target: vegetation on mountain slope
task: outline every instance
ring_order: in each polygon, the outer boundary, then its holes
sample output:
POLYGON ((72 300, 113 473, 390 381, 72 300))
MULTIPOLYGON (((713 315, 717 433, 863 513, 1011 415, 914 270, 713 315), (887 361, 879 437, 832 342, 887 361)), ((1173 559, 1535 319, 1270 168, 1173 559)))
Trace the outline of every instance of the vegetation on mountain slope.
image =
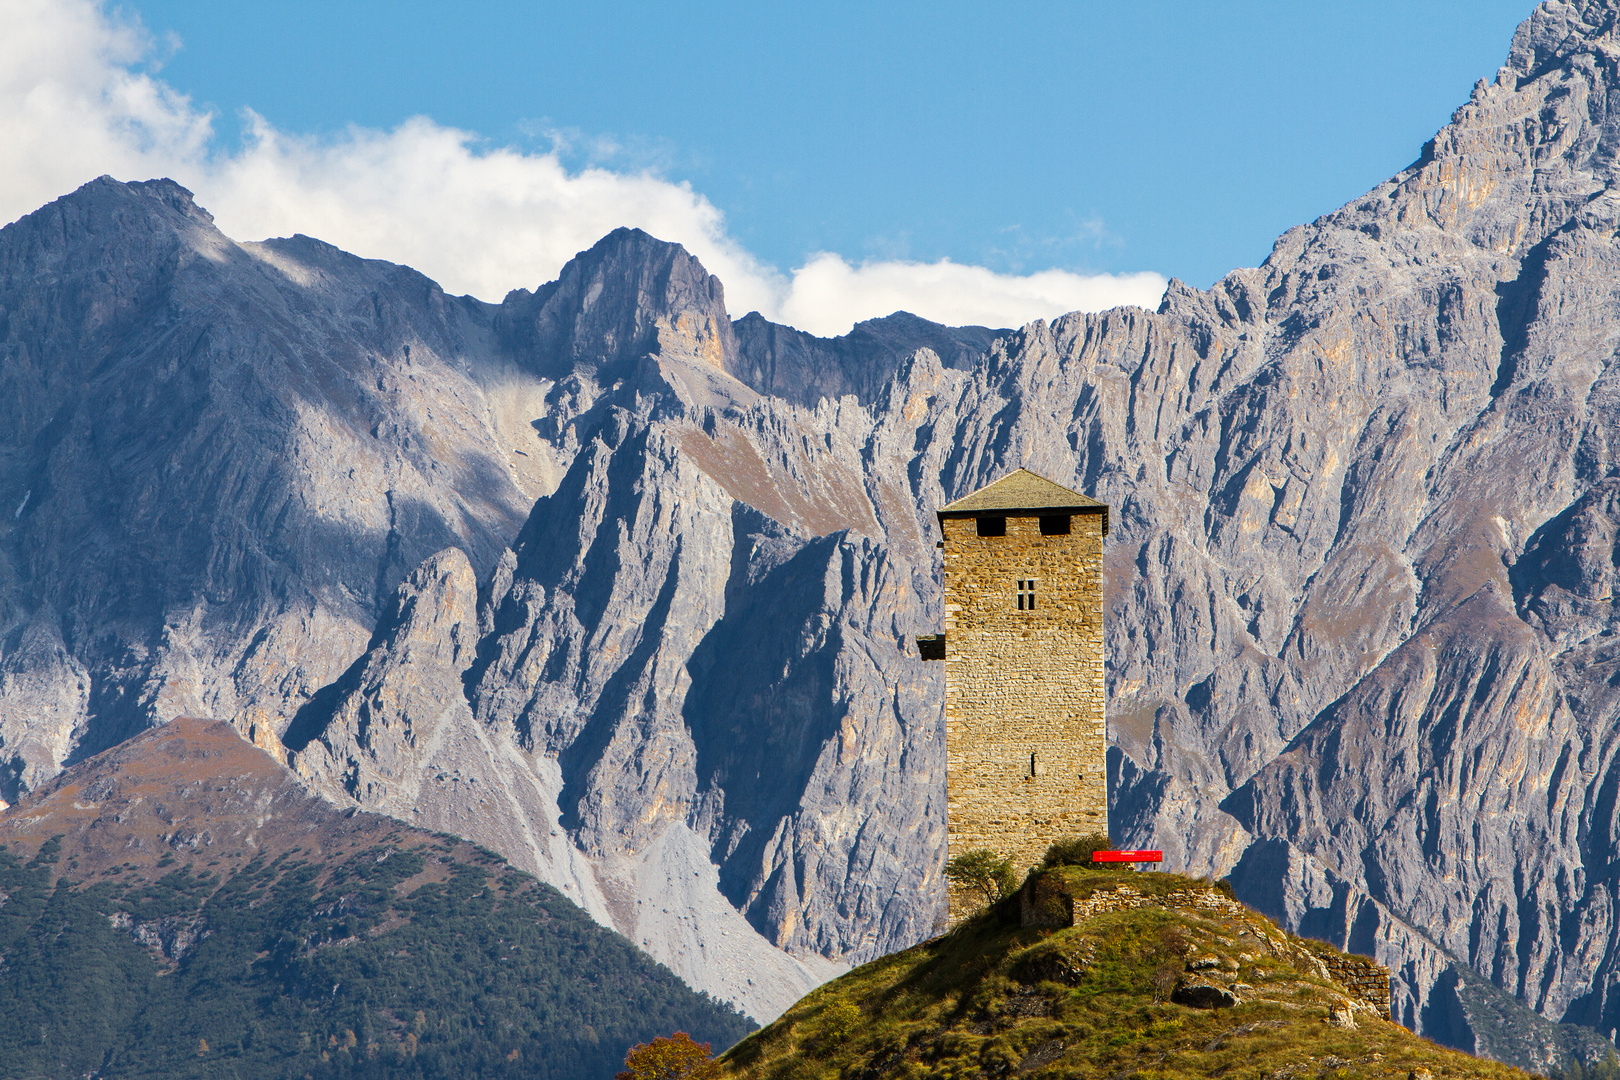
POLYGON ((346 814, 296 791, 288 774, 224 725, 181 720, 76 768, 40 799, 25 801, 0 818, 0 1075, 9 1078, 348 1078, 607 1077, 632 1044, 678 1027, 725 1047, 751 1027, 745 1018, 690 989, 549 887, 509 868, 499 856, 448 835, 426 833, 374 815, 346 814))

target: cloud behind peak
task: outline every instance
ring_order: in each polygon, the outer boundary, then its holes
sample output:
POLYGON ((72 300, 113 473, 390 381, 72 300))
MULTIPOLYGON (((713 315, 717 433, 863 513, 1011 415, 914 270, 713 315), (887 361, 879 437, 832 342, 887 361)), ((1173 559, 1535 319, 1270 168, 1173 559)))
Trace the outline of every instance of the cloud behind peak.
POLYGON ((860 320, 903 310, 946 324, 1020 325, 1033 319, 1127 303, 1156 306, 1166 281, 1153 273, 1087 276, 1056 270, 1016 276, 953 262, 875 261, 852 265, 836 254, 819 253, 791 273, 763 264, 729 235, 722 212, 688 184, 646 172, 567 168, 556 153, 485 146, 477 136, 418 116, 388 131, 356 127, 323 139, 288 133, 249 113, 247 138, 239 150, 221 149, 212 115, 143 67, 157 52, 150 34, 88 0, 7 0, 7 33, 0 37, 0 143, 11 166, 0 177, 0 220, 13 220, 103 172, 126 180, 168 175, 193 190, 226 234, 243 240, 305 232, 363 256, 405 263, 438 280, 447 290, 497 301, 512 287, 532 288, 554 278, 567 260, 616 227, 631 226, 682 244, 723 280, 733 316, 752 310, 818 335, 839 334, 860 320))

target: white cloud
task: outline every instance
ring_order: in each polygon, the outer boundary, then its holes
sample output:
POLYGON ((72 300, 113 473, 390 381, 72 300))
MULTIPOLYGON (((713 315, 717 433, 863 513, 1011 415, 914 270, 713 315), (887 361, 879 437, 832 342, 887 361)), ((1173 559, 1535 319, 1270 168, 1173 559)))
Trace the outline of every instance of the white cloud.
POLYGON ((835 255, 821 254, 788 276, 758 261, 727 235, 722 213, 688 185, 645 173, 621 173, 599 168, 569 171, 555 154, 481 148, 474 136, 418 117, 389 132, 355 128, 334 139, 317 140, 279 132, 255 116, 245 148, 231 154, 217 149, 211 116, 139 65, 152 54, 152 42, 143 31, 106 14, 94 0, 0 0, 0 152, 9 165, 0 175, 0 220, 13 220, 103 172, 128 180, 168 175, 192 189, 227 234, 243 240, 305 232, 358 254, 412 265, 450 289, 496 301, 513 287, 533 288, 555 277, 567 258, 624 224, 683 244, 724 281, 733 315, 753 310, 818 334, 841 334, 856 321, 904 309, 939 322, 1002 326, 1120 303, 1156 304, 1166 283, 1156 274, 1087 277, 1054 270, 1020 277, 954 263, 873 262, 852 267, 835 255))
POLYGON ((85 0, 0 0, 0 157, 0 221, 10 221, 106 172, 132 180, 204 160, 212 131, 209 118, 194 111, 187 100, 160 81, 131 70, 152 48, 149 38, 138 29, 105 17, 96 5, 85 0))
POLYGON ((886 261, 851 266, 836 254, 818 254, 793 274, 790 292, 783 300, 779 317, 788 324, 819 334, 843 333, 856 319, 903 310, 935 321, 958 325, 1014 326, 1076 310, 1094 311, 1123 304, 1156 307, 1168 283, 1161 275, 1149 272, 1123 275, 1081 275, 1054 269, 1025 276, 998 274, 987 269, 943 260, 933 263, 886 261))
POLYGON ((228 235, 254 237, 304 232, 361 255, 405 263, 433 277, 450 290, 498 301, 512 287, 534 288, 554 278, 567 260, 618 226, 628 225, 685 245, 734 292, 752 306, 773 305, 783 283, 726 236, 720 211, 688 186, 649 176, 590 169, 570 173, 554 154, 524 154, 507 148, 475 152, 473 136, 418 117, 387 133, 355 128, 336 141, 323 142, 280 134, 255 116, 249 145, 241 153, 213 164, 196 192, 228 235))

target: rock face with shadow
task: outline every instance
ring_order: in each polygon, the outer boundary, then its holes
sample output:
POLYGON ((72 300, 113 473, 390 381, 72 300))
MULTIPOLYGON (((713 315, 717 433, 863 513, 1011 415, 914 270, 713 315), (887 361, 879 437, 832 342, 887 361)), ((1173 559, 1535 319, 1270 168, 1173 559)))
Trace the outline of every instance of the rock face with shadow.
POLYGON ((536 470, 514 465, 500 433, 503 416, 481 381, 501 381, 499 366, 469 364, 491 334, 488 313, 405 268, 356 258, 306 237, 239 245, 224 237, 185 191, 167 180, 125 185, 104 178, 0 230, 0 589, 0 795, 8 801, 68 763, 180 713, 230 716, 269 737, 364 649, 381 605, 398 581, 429 554, 455 544, 486 573, 544 485, 536 470))
POLYGON ((940 625, 933 509, 1022 465, 1114 506, 1106 566, 1114 839, 1164 851, 1177 869, 1219 875, 1284 924, 1372 954, 1392 968, 1395 1017, 1435 1036, 1537 1066, 1581 1041, 1553 1023, 1618 1028, 1616 624, 1620 231, 1615 3, 1545 3, 1517 32, 1506 62, 1405 170, 1346 207, 1281 236, 1268 260, 1201 291, 1173 282, 1157 312, 1126 308, 1001 331, 941 328, 896 315, 829 342, 750 316, 728 323, 721 286, 680 248, 622 229, 581 255, 552 284, 493 305, 444 297, 419 277, 299 239, 241 246, 223 238, 173 185, 97 183, 0 232, 3 353, 1 515, 0 743, 13 792, 194 697, 283 748, 307 782, 332 796, 477 837, 540 873, 692 980, 767 1017, 796 986, 929 934, 939 913, 943 824, 939 673, 910 642, 940 625))
MULTIPOLYGON (((796 960, 762 937, 726 899, 744 889, 709 860, 708 825, 631 805, 668 787, 671 808, 693 797, 689 777, 640 779, 590 812, 574 797, 567 830, 559 822, 558 796, 575 796, 584 778, 564 771, 625 715, 543 715, 539 743, 501 705, 520 688, 480 687, 473 675, 501 658, 484 620, 511 619, 538 590, 567 600, 601 638, 620 632, 650 660, 644 693, 676 693, 681 664, 725 606, 705 591, 730 576, 730 551, 699 542, 707 513, 719 505, 728 530, 733 496, 713 484, 672 523, 692 549, 668 576, 684 589, 659 638, 639 644, 589 588, 624 574, 616 590, 665 589, 657 531, 615 541, 580 532, 588 547, 546 555, 520 537, 535 499, 559 488, 590 502, 599 471, 633 472, 654 488, 681 455, 668 417, 761 398, 726 372, 744 364, 719 283, 679 247, 622 229, 573 262, 558 282, 495 305, 451 297, 409 269, 358 259, 306 237, 240 244, 222 235, 186 191, 166 180, 125 185, 104 177, 0 231, 0 499, 10 512, 0 516, 0 802, 10 802, 75 761, 183 712, 221 715, 282 757, 291 745, 306 776, 330 794, 489 842, 556 882, 605 922, 619 926, 700 986, 769 1016, 841 966, 811 951, 796 960), (559 554, 585 570, 579 604, 553 579, 559 554), (478 589, 499 575, 514 591, 479 610, 478 589), (683 897, 672 911, 636 912, 642 896, 683 897), (649 442, 667 457, 642 464, 630 449, 649 442), (525 556, 516 578, 510 544, 525 556)), ((626 708, 632 682, 573 621, 556 629, 558 643, 581 651, 579 700, 626 708)), ((891 866, 839 885, 864 910, 903 873, 891 866)), ((639 494, 627 487, 599 524, 615 530, 639 494)), ((933 918, 925 885, 915 913, 890 915, 898 927, 933 918)), ((798 508, 820 524, 836 513, 815 501, 798 508)), ((555 688, 541 680, 519 685, 545 702, 555 688)), ((868 621, 856 591, 850 619, 868 621)), ((951 332, 917 322, 931 339, 951 332)))

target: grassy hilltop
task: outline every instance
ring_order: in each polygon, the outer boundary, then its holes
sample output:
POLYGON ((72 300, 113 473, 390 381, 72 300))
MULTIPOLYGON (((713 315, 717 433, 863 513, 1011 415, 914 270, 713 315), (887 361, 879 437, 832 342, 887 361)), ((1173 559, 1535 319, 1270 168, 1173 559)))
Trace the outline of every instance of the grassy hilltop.
POLYGON ((1022 893, 988 909, 942 937, 871 963, 819 989, 719 1059, 726 1076, 762 1080, 1008 1077, 1182 1078, 1430 1077, 1526 1077, 1519 1069, 1438 1046, 1389 1021, 1383 970, 1324 945, 1290 935, 1211 884, 1171 874, 1059 867, 1034 877, 1022 893))

